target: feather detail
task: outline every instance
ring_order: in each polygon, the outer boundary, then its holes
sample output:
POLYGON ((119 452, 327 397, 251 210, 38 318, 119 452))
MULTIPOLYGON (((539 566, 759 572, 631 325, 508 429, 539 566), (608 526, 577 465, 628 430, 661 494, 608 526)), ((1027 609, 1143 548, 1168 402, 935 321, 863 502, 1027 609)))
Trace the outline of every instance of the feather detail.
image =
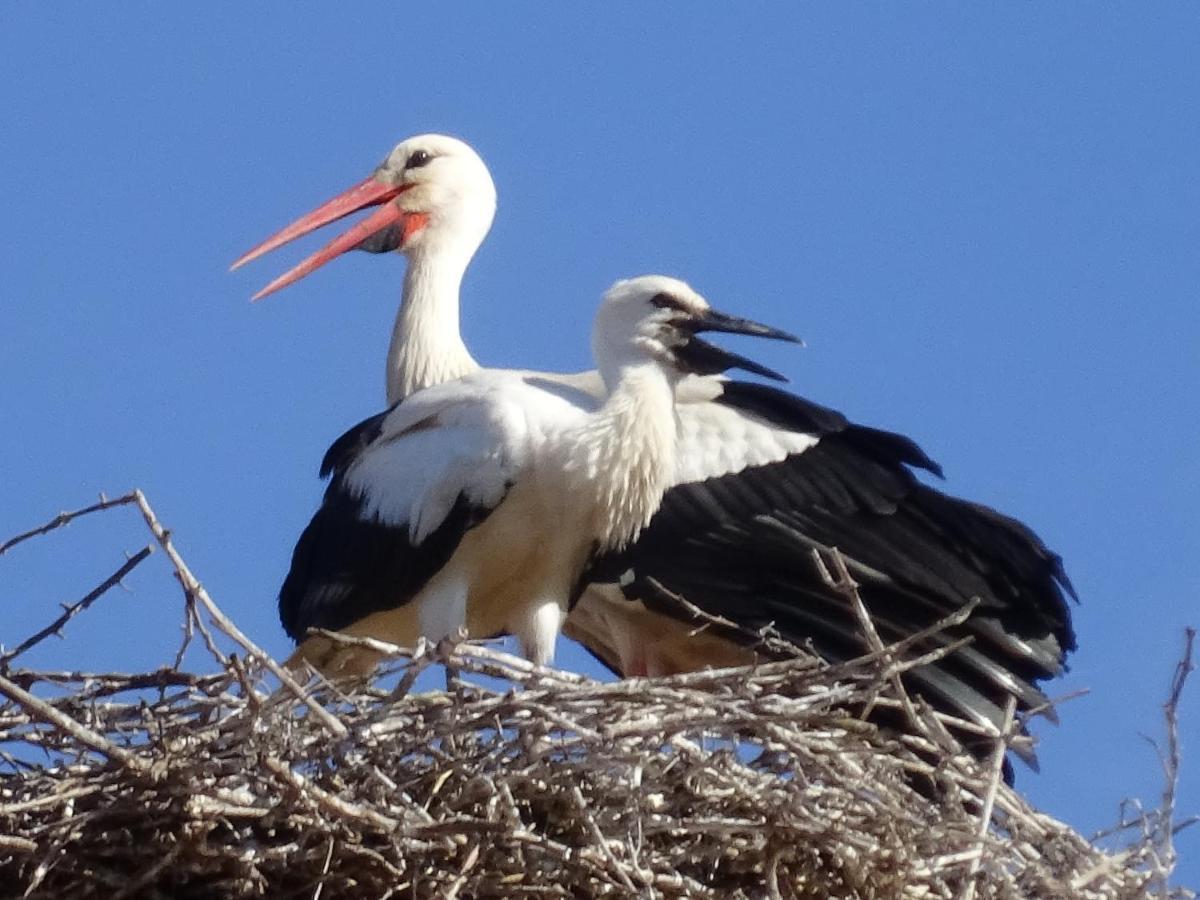
POLYGON ((632 541, 651 520, 667 488, 673 483, 677 433, 672 385, 655 365, 649 364, 628 369, 599 412, 566 434, 557 448, 571 495, 594 509, 593 534, 602 549, 620 549, 632 541))

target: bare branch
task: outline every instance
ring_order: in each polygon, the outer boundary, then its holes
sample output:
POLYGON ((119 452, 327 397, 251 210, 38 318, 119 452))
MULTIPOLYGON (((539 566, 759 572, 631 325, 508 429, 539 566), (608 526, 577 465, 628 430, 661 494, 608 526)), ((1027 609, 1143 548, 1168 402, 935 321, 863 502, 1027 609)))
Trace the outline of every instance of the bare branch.
MULTIPOLYGON (((1163 867, 1168 872, 1173 869, 1177 859, 1174 843, 1176 798, 1180 767, 1180 749, 1178 721, 1178 708, 1187 679, 1194 669, 1193 654, 1197 629, 1187 626, 1184 633, 1184 650, 1173 674, 1167 700, 1163 705, 1166 728, 1166 749, 1162 757, 1164 772, 1164 784, 1160 809, 1157 815, 1157 835, 1158 851, 1163 860, 1163 867)), ((1160 896, 1167 898, 1170 894, 1168 879, 1164 877, 1160 886, 1160 896)))
POLYGON ((85 610, 111 588, 120 583, 124 577, 153 552, 153 545, 147 545, 132 556, 109 577, 80 600, 64 608, 64 612, 52 623, 30 637, 13 649, 0 655, 0 672, 6 672, 10 662, 18 656, 52 635, 61 636, 61 629, 76 615, 85 610))
POLYGON ((996 739, 991 759, 989 763, 990 775, 984 800, 979 816, 979 824, 977 833, 978 843, 978 853, 971 861, 966 880, 966 887, 963 893, 963 900, 973 900, 979 883, 978 878, 984 856, 985 843, 992 821, 996 798, 1001 784, 1004 760, 1010 743, 1014 735, 1016 704, 1016 698, 1010 696, 1007 702, 1003 727, 996 739))
POLYGON ((32 538, 48 533, 64 526, 76 519, 86 515, 119 506, 135 502, 135 496, 133 492, 111 500, 102 497, 98 503, 71 512, 61 512, 47 523, 31 530, 17 535, 5 541, 0 544, 0 556, 19 544, 32 538))
POLYGON ((247 638, 235 624, 225 616, 190 570, 173 545, 169 532, 163 527, 141 491, 136 489, 133 493, 133 502, 138 506, 148 527, 174 567, 176 575, 187 596, 202 605, 219 628, 269 669, 298 700, 306 705, 326 727, 339 736, 347 734, 345 726, 301 687, 293 677, 268 654, 247 638))

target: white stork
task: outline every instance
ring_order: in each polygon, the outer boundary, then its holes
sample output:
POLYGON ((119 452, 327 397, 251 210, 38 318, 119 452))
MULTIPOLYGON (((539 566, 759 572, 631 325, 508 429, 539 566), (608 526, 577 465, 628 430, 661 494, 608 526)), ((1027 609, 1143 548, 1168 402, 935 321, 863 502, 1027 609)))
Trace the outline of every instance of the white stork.
MULTIPOLYGON (((594 560, 587 576, 591 582, 563 629, 619 674, 657 674, 748 662, 764 652, 755 637, 766 625, 834 660, 852 657, 867 648, 856 620, 842 598, 824 583, 812 561, 812 550, 840 549, 885 640, 907 637, 976 599, 979 603, 969 621, 919 645, 920 650, 969 636, 971 644, 909 675, 909 684, 937 707, 988 728, 1002 722, 1007 698, 1014 696, 1021 712, 1045 706, 1038 681, 1060 674, 1074 638, 1066 595, 1075 596, 1059 560, 1027 526, 983 506, 948 496, 916 479, 914 468, 940 476, 942 471, 915 443, 903 436, 851 423, 842 414, 790 393, 760 385, 708 376, 684 379, 676 388, 680 446, 674 484, 643 535, 622 552, 594 560), (678 597, 737 626, 704 629, 678 597)), ((235 267, 356 210, 378 205, 373 214, 259 292, 258 298, 288 285, 350 249, 401 252, 409 262, 388 358, 388 402, 400 401, 413 390, 479 369, 459 335, 459 288, 466 266, 491 225, 497 195, 487 168, 472 149, 457 139, 425 134, 399 143, 372 175, 244 255, 235 267)), ((539 376, 596 403, 603 395, 603 381, 596 372, 539 376)))
POLYGON ((593 330, 592 349, 607 392, 603 403, 532 373, 484 369, 418 391, 385 412, 354 427, 333 445, 322 467, 334 474, 323 503, 299 540, 280 597, 281 616, 288 633, 301 643, 296 655, 330 675, 363 674, 375 664, 374 653, 305 634, 314 626, 412 646, 420 636, 438 639, 464 625, 473 637, 514 633, 528 658, 542 665, 551 659, 559 628, 582 584, 579 578, 594 555, 622 551, 650 521, 673 479, 676 451, 675 384, 685 373, 738 367, 770 377, 782 376, 695 337, 699 332, 720 331, 796 340, 785 332, 719 313, 683 282, 659 275, 617 282, 604 296, 593 330))

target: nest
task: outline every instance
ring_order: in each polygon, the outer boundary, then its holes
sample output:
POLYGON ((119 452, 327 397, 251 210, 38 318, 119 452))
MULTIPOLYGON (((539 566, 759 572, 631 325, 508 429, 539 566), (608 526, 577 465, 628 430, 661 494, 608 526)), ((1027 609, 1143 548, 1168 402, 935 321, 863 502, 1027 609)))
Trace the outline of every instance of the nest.
MULTIPOLYGON (((184 587, 187 640, 199 635, 212 661, 209 672, 186 672, 180 663, 135 675, 30 671, 12 665, 21 652, 64 626, 145 557, 134 556, 106 582, 0 661, 0 895, 36 897, 317 897, 1108 898, 1192 895, 1166 887, 1173 860, 1171 792, 1160 810, 1121 822, 1124 846, 1106 851, 1030 806, 999 777, 1005 748, 1016 728, 995 735, 995 751, 981 763, 958 751, 943 721, 902 694, 897 674, 910 664, 903 647, 884 647, 847 665, 827 666, 800 658, 748 668, 608 683, 532 665, 487 646, 449 640, 410 651, 372 643, 388 659, 369 685, 300 684, 225 617, 186 566, 140 492, 86 509, 137 505, 184 587), (849 711, 890 703, 910 718, 911 729, 887 735, 849 711), (419 690, 418 676, 431 677, 443 666, 446 690, 419 690)), ((70 520, 81 510, 0 545, 0 551, 70 520)), ((1186 657, 1176 676, 1175 701, 1191 661, 1186 657)), ((1172 706, 1167 761, 1174 754, 1172 706)))

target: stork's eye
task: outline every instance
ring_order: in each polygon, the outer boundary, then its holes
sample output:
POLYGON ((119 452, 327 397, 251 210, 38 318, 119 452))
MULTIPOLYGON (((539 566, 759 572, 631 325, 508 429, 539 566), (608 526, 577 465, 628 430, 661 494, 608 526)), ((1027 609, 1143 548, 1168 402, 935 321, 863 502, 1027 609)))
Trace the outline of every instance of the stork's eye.
POLYGON ((652 297, 650 302, 654 307, 661 308, 672 309, 677 311, 686 312, 685 306, 677 297, 665 292, 661 292, 652 297))
POLYGON ((412 152, 407 159, 405 166, 405 170, 413 169, 422 167, 431 162, 434 157, 427 151, 418 149, 412 152))

